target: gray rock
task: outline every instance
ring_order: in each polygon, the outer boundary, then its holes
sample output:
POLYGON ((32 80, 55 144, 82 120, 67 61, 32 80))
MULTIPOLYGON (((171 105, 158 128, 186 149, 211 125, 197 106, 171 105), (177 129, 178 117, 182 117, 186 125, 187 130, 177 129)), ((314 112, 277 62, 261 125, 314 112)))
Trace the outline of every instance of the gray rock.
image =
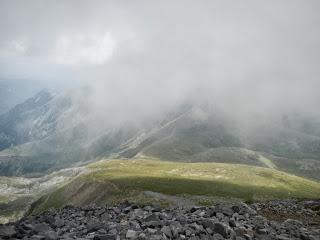
POLYGON ((214 223, 213 231, 216 233, 218 233, 224 237, 224 238, 228 238, 230 231, 229 225, 228 227, 226 224, 219 222, 215 222, 217 223, 214 223))
POLYGON ((205 228, 213 229, 214 228, 214 224, 215 222, 213 220, 209 219, 204 219, 198 222, 205 228))
POLYGON ((287 235, 277 235, 276 238, 278 240, 290 240, 291 238, 287 235))
POLYGON ((116 240, 116 235, 110 234, 98 234, 96 235, 95 235, 93 239, 96 240, 116 240))
POLYGON ((128 214, 131 210, 131 206, 127 207, 122 210, 123 213, 128 214))
POLYGON ((213 239, 216 240, 224 240, 225 239, 221 234, 217 233, 213 235, 213 239))
POLYGON ((229 222, 229 226, 234 228, 235 227, 237 226, 236 221, 234 219, 230 219, 229 222))
POLYGON ((229 217, 233 215, 234 213, 232 209, 228 207, 222 207, 222 212, 224 215, 229 216, 229 217))
POLYGON ((252 236, 248 234, 244 234, 243 237, 247 240, 251 240, 254 238, 252 236))
POLYGON ((264 235, 268 233, 268 230, 265 228, 261 228, 257 230, 257 233, 260 234, 264 235))
POLYGON ((29 240, 45 240, 45 236, 39 235, 34 235, 30 237, 29 240))
POLYGON ((145 233, 140 233, 139 235, 139 239, 147 239, 147 237, 145 233))
POLYGON ((50 231, 52 231, 52 229, 48 224, 44 223, 38 223, 40 224, 35 224, 33 230, 37 233, 42 233, 50 231))
POLYGON ((151 235, 149 239, 152 240, 163 240, 164 239, 162 235, 152 235, 152 237, 151 235))
POLYGON ((63 227, 65 224, 64 220, 63 220, 59 218, 60 219, 56 219, 54 223, 55 226, 59 228, 63 227))
POLYGON ((173 237, 172 232, 169 226, 165 226, 161 228, 161 232, 163 232, 167 237, 172 238, 173 237))
POLYGON ((93 232, 98 230, 104 227, 104 225, 101 221, 95 220, 90 221, 88 222, 86 227, 88 232, 93 232))
POLYGON ((148 216, 144 219, 146 222, 155 221, 159 221, 159 217, 155 214, 152 214, 148 216))
POLYGON ((165 224, 161 221, 148 221, 150 222, 146 222, 145 225, 149 227, 161 227, 165 224))
POLYGON ((126 234, 126 238, 131 239, 136 239, 138 237, 138 233, 136 231, 132 230, 129 229, 126 234))
POLYGON ((217 215, 216 216, 218 220, 220 220, 224 219, 224 214, 219 212, 215 214, 217 215))
POLYGON ((57 240, 58 238, 58 234, 54 231, 49 231, 41 234, 45 237, 46 240, 57 240))
POLYGON ((0 225, 0 237, 7 238, 13 237, 16 233, 14 226, 6 225, 0 225))
POLYGON ((146 231, 151 234, 155 234, 158 230, 153 228, 147 228, 146 231))

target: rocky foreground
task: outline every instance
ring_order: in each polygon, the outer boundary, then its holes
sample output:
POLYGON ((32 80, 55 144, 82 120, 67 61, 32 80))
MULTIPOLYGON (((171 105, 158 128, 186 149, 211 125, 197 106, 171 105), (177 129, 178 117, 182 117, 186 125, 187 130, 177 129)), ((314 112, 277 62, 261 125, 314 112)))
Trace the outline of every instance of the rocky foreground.
POLYGON ((100 240, 123 239, 148 239, 152 240, 169 239, 191 239, 195 240, 202 239, 233 239, 237 240, 262 239, 276 239, 280 240, 293 239, 320 239, 319 211, 320 201, 292 201, 275 201, 253 204, 249 206, 243 203, 229 204, 220 204, 210 207, 193 207, 189 209, 172 209, 168 210, 157 207, 147 206, 141 207, 127 202, 117 206, 108 206, 104 207, 95 205, 80 207, 67 206, 61 209, 48 211, 37 216, 28 216, 15 223, 0 226, 0 239, 31 239, 35 240, 46 239, 95 239, 100 240), (283 219, 286 214, 296 219, 283 219))

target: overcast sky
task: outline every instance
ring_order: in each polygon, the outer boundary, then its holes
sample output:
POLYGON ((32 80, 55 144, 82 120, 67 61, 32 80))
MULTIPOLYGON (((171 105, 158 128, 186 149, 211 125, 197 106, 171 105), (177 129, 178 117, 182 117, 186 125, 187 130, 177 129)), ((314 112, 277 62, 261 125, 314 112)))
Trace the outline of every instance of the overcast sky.
POLYGON ((104 108, 110 111, 128 111, 153 113, 154 109, 164 109, 188 100, 209 102, 230 110, 241 109, 244 113, 259 109, 268 112, 290 108, 295 108, 299 110, 318 111, 320 82, 320 0, 263 0, 153 1, 148 0, 128 1, 114 1, 82 0, 56 1, 30 0, 26 1, 2 0, 0 6, 0 79, 9 79, 20 78, 39 82, 43 85, 71 88, 86 85, 92 89, 90 99, 99 109, 104 108))

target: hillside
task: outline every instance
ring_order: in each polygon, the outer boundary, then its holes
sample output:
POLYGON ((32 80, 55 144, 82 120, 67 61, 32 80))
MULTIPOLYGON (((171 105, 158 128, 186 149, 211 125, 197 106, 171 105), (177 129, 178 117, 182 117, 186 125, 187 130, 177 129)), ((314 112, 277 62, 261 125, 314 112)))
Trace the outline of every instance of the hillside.
POLYGON ((84 170, 84 168, 71 168, 57 171, 42 177, 35 178, 13 177, 8 177, 0 176, 0 224, 10 221, 13 221, 22 217, 32 202, 33 202, 43 195, 47 194, 56 189, 60 186, 65 184, 76 176, 84 170))
POLYGON ((33 204, 32 211, 37 212, 42 211, 51 207, 60 207, 67 204, 82 205, 92 203, 114 203, 125 200, 135 201, 139 203, 146 202, 181 205, 190 201, 203 204, 208 204, 218 198, 239 199, 250 201, 262 199, 287 198, 318 198, 320 195, 320 184, 316 182, 275 170, 265 168, 242 165, 214 163, 178 163, 146 159, 137 159, 133 160, 105 160, 89 165, 90 172, 81 175, 68 184, 48 195, 41 197, 38 201, 33 204))
POLYGON ((319 179, 320 163, 320 125, 318 120, 303 117, 294 114, 284 117, 279 116, 275 119, 266 123, 258 121, 245 129, 236 119, 222 111, 208 107, 204 104, 184 104, 169 111, 154 119, 147 119, 139 123, 133 123, 130 119, 121 123, 112 123, 103 117, 93 114, 84 102, 73 96, 74 93, 63 93, 57 94, 44 90, 0 116, 0 162, 0 175, 9 176, 34 176, 43 175, 61 169, 105 158, 130 158, 148 157, 177 162, 212 162, 244 164, 271 168, 310 178, 319 179))
POLYGON ((44 175, 48 173, 75 165, 78 163, 89 161, 113 151, 115 149, 135 133, 136 129, 126 129, 126 127, 114 129, 102 129, 91 124, 91 120, 92 116, 86 113, 85 106, 77 102, 74 103, 71 96, 66 93, 60 94, 56 94, 46 90, 43 90, 33 97, 16 106, 6 113, 0 116, 0 151, 0 176, 33 176, 44 175))

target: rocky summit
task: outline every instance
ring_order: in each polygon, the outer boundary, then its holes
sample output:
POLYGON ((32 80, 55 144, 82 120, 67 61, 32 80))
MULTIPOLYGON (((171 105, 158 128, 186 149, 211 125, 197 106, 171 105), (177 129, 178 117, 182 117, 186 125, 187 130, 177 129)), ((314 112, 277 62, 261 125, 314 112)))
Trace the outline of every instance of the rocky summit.
POLYGON ((128 239, 148 239, 152 240, 171 239, 190 239, 194 240, 207 239, 212 239, 216 240, 223 239, 248 240, 253 239, 274 239, 283 240, 296 239, 313 240, 320 239, 320 227, 318 223, 311 224, 295 219, 288 219, 281 221, 269 220, 259 213, 270 209, 270 213, 276 210, 280 212, 286 209, 293 209, 301 215, 305 214, 319 218, 319 201, 308 201, 304 203, 291 201, 273 201, 275 202, 257 203, 250 205, 243 203, 221 203, 208 207, 199 207, 195 206, 187 209, 181 208, 168 209, 152 206, 139 206, 127 202, 114 206, 105 206, 91 205, 79 207, 69 206, 59 209, 52 209, 37 216, 26 216, 17 222, 4 225, 0 225, 0 239, 28 239, 32 240, 79 239, 109 240, 128 239))

